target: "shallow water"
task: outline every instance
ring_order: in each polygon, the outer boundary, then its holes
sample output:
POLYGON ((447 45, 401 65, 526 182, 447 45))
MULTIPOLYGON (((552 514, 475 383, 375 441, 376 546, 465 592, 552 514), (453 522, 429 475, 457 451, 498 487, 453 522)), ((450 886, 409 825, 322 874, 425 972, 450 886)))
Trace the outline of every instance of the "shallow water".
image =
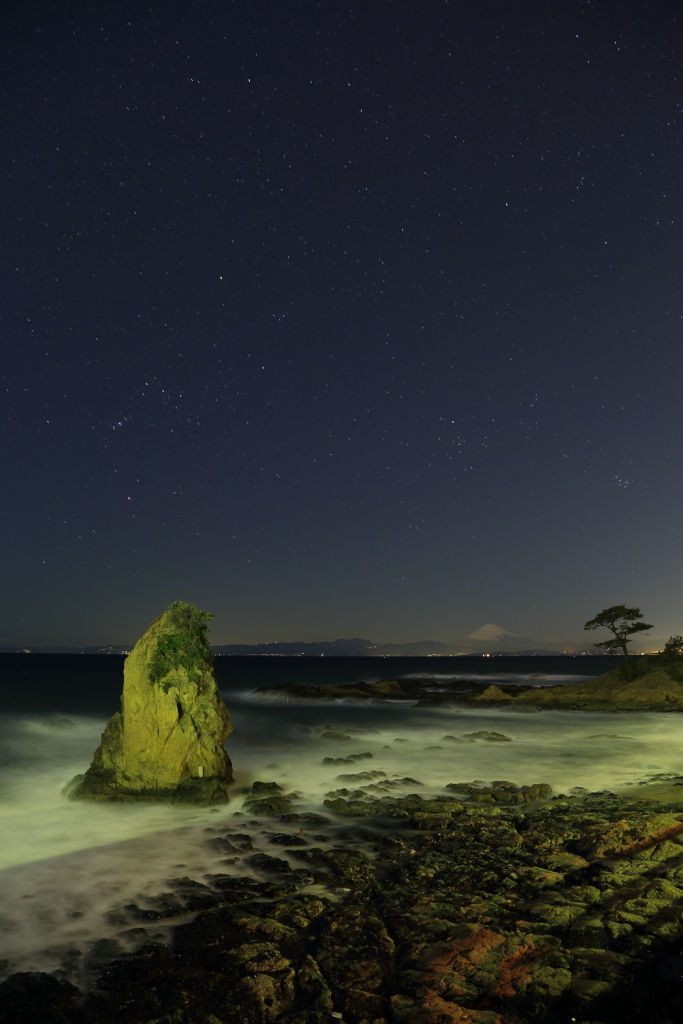
MULTIPOLYGON (((321 810, 325 792, 351 784, 337 777, 374 769, 391 777, 412 777, 421 794, 439 793, 448 782, 508 780, 520 785, 547 782, 557 794, 579 786, 590 791, 608 789, 616 791, 657 773, 683 773, 683 716, 672 714, 549 712, 521 714, 505 709, 418 709, 409 702, 386 704, 270 704, 250 697, 242 678, 234 678, 224 692, 236 728, 227 745, 235 767, 236 785, 230 806, 219 810, 145 805, 139 806, 71 803, 60 795, 66 781, 87 768, 107 718, 102 714, 68 714, 74 728, 57 732, 43 724, 44 716, 25 712, 0 715, 3 770, 0 794, 0 827, 5 838, 0 851, 0 959, 10 960, 7 970, 30 969, 54 970, 69 951, 73 961, 101 937, 132 943, 122 926, 106 920, 108 910, 165 890, 167 878, 185 874, 198 879, 215 872, 253 873, 238 861, 231 865, 205 845, 205 829, 225 825, 253 835, 255 846, 282 858, 287 852, 268 845, 268 832, 299 830, 278 822, 231 817, 241 809, 240 787, 256 779, 272 781, 299 793, 307 808, 321 810), (373 756, 349 765, 322 765, 324 757, 342 758, 368 752, 373 756), (466 735, 482 731, 500 733, 508 739, 491 741, 466 735), (351 738, 336 740, 322 738, 326 724, 351 738)), ((528 682, 528 676, 500 663, 498 674, 483 673, 492 680, 528 682)), ((545 684, 577 676, 563 668, 554 678, 546 671, 545 684)), ((257 666, 262 685, 265 665, 257 666)), ((346 670, 358 679, 356 665, 346 670)))

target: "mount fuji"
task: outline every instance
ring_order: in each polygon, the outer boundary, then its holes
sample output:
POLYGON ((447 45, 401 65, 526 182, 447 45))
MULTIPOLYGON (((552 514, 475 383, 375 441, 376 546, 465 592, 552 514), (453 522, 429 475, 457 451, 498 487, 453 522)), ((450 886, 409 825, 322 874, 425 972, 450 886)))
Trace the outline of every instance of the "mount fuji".
POLYGON ((565 652, 570 653, 592 649, 592 644, 566 641, 541 641, 528 637, 518 636, 498 625, 489 622, 476 630, 451 642, 451 646, 456 647, 463 653, 478 653, 499 652, 520 653, 565 652))

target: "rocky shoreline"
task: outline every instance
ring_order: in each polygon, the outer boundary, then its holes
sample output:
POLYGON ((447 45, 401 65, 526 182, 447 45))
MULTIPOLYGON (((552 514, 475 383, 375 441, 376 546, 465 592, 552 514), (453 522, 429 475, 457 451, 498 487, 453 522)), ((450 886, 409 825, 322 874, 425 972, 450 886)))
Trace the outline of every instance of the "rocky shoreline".
POLYGON ((324 686, 290 683, 256 689, 251 696, 256 699, 284 702, 379 702, 414 701, 418 707, 430 708, 467 707, 502 707, 519 712, 532 712, 547 709, 562 710, 613 711, 683 711, 683 685, 663 669, 655 669, 632 679, 624 678, 623 670, 616 668, 597 678, 563 685, 543 685, 542 676, 530 677, 534 685, 497 686, 475 680, 460 679, 438 683, 431 679, 382 680, 370 683, 363 682, 324 686))
POLYGON ((568 1024, 578 1022, 665 1024, 681 1018, 683 996, 683 787, 682 777, 620 797, 608 792, 575 796, 553 795, 545 784, 520 787, 504 780, 491 783, 446 781, 441 792, 422 794, 419 779, 366 779, 363 771, 343 776, 344 786, 327 794, 323 815, 271 781, 251 785, 241 812, 218 811, 204 841, 224 856, 225 874, 170 878, 156 897, 111 910, 121 930, 121 944, 111 939, 94 944, 78 967, 67 962, 54 974, 16 973, 0 984, 0 1022, 27 1024, 317 1024, 338 1019, 354 1024, 568 1024), (253 852, 256 834, 273 852, 253 852))

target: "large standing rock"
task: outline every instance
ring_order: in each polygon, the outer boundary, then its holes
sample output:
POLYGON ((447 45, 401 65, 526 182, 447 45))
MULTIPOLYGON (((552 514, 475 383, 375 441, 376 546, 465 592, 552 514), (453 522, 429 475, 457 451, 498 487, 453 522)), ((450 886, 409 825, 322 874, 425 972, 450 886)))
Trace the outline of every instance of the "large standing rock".
POLYGON ((231 720, 215 681, 212 665, 212 654, 207 641, 207 622, 212 616, 184 602, 174 602, 147 630, 125 661, 121 709, 107 724, 89 770, 69 784, 67 791, 71 799, 167 801, 205 805, 227 801, 227 786, 232 780, 232 766, 223 744, 232 731, 231 720))

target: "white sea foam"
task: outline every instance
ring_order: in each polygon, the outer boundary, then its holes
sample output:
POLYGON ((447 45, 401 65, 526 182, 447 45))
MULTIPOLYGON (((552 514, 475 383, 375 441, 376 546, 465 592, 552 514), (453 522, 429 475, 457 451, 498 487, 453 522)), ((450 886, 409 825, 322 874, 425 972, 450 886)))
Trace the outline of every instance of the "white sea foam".
POLYGON ((371 770, 383 771, 388 779, 410 777, 423 785, 413 789, 425 795, 442 791, 447 782, 504 779, 520 784, 549 783, 557 794, 578 786, 590 790, 618 790, 654 773, 683 773, 683 717, 677 714, 548 712, 520 716, 504 709, 426 709, 363 705, 270 706, 241 699, 231 694, 236 729, 227 746, 237 769, 237 792, 229 808, 218 810, 163 806, 73 803, 60 796, 64 782, 87 767, 104 722, 89 718, 74 718, 74 730, 54 733, 32 718, 0 719, 6 752, 0 806, 0 827, 5 838, 0 853, 0 959, 10 959, 9 970, 55 970, 69 949, 84 953, 97 938, 119 938, 127 929, 106 919, 108 910, 165 890, 167 878, 185 874, 200 880, 209 872, 253 873, 247 864, 221 865, 220 855, 206 847, 204 830, 220 822, 255 835, 256 846, 280 857, 285 853, 268 845, 265 832, 298 828, 267 819, 251 826, 249 816, 232 818, 242 805, 238 787, 256 778, 277 782, 287 791, 297 791, 306 807, 329 815, 322 805, 327 791, 354 784, 338 778, 371 770), (322 765, 324 757, 344 758, 361 752, 374 755, 349 764, 322 765), (467 739, 468 734, 483 731, 502 733, 510 740, 467 739), (322 739, 325 724, 351 739, 322 739))
POLYGON ((584 681, 588 678, 585 674, 549 673, 530 674, 526 673, 485 673, 469 672, 460 674, 448 673, 414 673, 401 675, 400 679, 425 679, 437 681, 448 682, 463 680, 470 680, 483 682, 526 685, 535 684, 546 686, 559 685, 571 682, 584 681))
MULTIPOLYGON (((381 728, 378 733, 341 741, 319 740, 320 730, 302 736, 294 746, 290 738, 275 757, 280 768, 267 774, 277 782, 293 784, 312 804, 320 801, 326 790, 338 787, 337 776, 371 768, 384 771, 388 777, 409 775, 433 790, 453 781, 507 779, 518 784, 549 783, 557 793, 578 785, 590 790, 613 789, 633 784, 649 772, 683 772, 683 719, 679 715, 611 713, 547 712, 522 716, 502 709, 470 709, 427 711, 401 708, 404 720, 381 728), (372 753, 374 758, 357 762, 357 769, 346 765, 321 765, 323 756, 342 757, 366 751, 372 753), (510 738, 506 741, 468 740, 466 735, 482 731, 497 732, 510 738)), ((344 720, 351 723, 350 706, 346 706, 344 720)), ((319 711, 321 719, 333 709, 327 706, 319 711)), ((364 709, 356 708, 359 721, 364 709)), ((343 732, 344 724, 335 727, 343 732)))

